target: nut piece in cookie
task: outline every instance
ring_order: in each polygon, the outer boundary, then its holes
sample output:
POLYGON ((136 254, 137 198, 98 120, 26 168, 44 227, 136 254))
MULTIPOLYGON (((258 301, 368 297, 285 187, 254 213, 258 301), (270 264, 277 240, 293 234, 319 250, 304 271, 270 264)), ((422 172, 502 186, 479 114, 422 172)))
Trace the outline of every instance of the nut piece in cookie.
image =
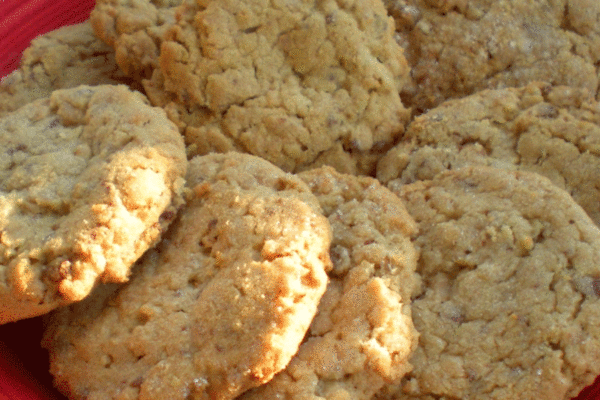
POLYGON ((176 128, 161 110, 151 107, 142 95, 125 86, 87 86, 55 91, 50 98, 38 100, 6 115, 0 122, 0 324, 45 313, 58 306, 83 299, 98 281, 123 282, 127 280, 130 267, 147 249, 155 244, 182 202, 183 181, 187 165, 183 141, 176 128))
POLYGON ((448 169, 455 169, 470 165, 483 165, 535 172, 547 177, 556 185, 568 191, 577 203, 581 205, 596 224, 600 226, 600 105, 586 90, 561 86, 555 87, 541 83, 533 83, 525 87, 517 89, 486 90, 462 99, 451 100, 416 118, 409 126, 403 140, 379 161, 377 167, 377 177, 392 186, 433 178, 436 174, 448 169))
POLYGON ((296 352, 316 312, 318 303, 326 289, 331 234, 329 225, 308 187, 299 179, 254 156, 231 153, 193 158, 186 180, 191 189, 191 196, 161 243, 142 258, 130 281, 112 295, 95 297, 56 312, 52 317, 44 342, 51 355, 51 368, 57 387, 67 395, 76 398, 179 399, 232 399, 248 389, 265 383, 286 366, 296 352))
POLYGON ((566 85, 590 91, 593 96, 597 95, 600 55, 600 2, 588 0, 532 1, 524 0, 385 0, 387 8, 396 21, 399 41, 405 49, 410 67, 413 85, 403 93, 403 100, 418 113, 425 112, 447 99, 464 97, 480 90, 522 86, 534 81, 545 81, 555 85, 566 85))
POLYGON ((413 326, 410 311, 410 297, 418 282, 415 272, 417 255, 410 239, 416 233, 416 224, 408 214, 401 200, 374 179, 340 174, 328 166, 298 174, 313 191, 329 220, 333 233, 331 252, 333 265, 327 290, 319 306, 318 312, 299 350, 288 367, 270 382, 243 395, 240 399, 341 399, 368 400, 389 382, 402 378, 411 368, 408 358, 416 346, 418 335, 413 326))
POLYGON ((125 84, 137 89, 140 85, 135 83, 121 72, 116 64, 112 48, 95 37, 89 21, 80 24, 63 27, 45 34, 33 40, 28 48, 24 52, 18 69, 2 79, 0 83, 0 117, 28 103, 41 98, 49 97, 54 90, 72 88, 80 85, 125 84))
POLYGON ((394 23, 379 0, 317 0, 281 3, 258 0, 235 0, 231 1, 208 1, 183 5, 178 9, 179 19, 165 34, 160 53, 160 68, 143 84, 153 104, 164 107, 185 134, 189 155, 235 150, 253 154, 268 160, 286 171, 295 172, 326 164, 342 172, 365 174, 373 173, 375 160, 391 146, 402 133, 410 112, 402 105, 399 93, 407 80, 409 71, 402 50, 393 38, 394 23))
POLYGON ((421 255, 417 269, 422 279, 422 289, 413 300, 412 313, 415 326, 420 334, 419 345, 410 361, 415 368, 403 380, 398 393, 379 398, 402 399, 448 398, 457 399, 566 399, 574 397, 600 373, 600 293, 597 289, 600 281, 600 231, 569 195, 538 174, 485 167, 470 167, 439 174, 435 179, 402 186, 398 193, 419 225, 420 233, 414 242, 421 255))

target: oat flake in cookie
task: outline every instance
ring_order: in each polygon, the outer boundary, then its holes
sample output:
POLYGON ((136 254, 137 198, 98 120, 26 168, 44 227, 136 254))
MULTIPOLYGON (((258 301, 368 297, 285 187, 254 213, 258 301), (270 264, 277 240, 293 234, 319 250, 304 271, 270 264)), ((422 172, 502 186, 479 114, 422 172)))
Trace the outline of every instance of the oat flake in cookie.
POLYGON ((0 117, 32 101, 42 98, 49 97, 54 90, 72 88, 80 85, 125 84, 137 89, 141 86, 135 83, 122 72, 116 64, 113 49, 94 36, 90 23, 86 21, 80 24, 63 27, 40 36, 33 40, 27 49, 23 53, 19 68, 3 78, 0 83, 0 117))
POLYGON ((423 280, 421 292, 413 299, 412 309, 415 326, 420 334, 419 346, 410 360, 415 368, 405 378, 395 394, 378 397, 389 399, 488 399, 555 400, 573 398, 600 373, 600 231, 570 196, 539 175, 484 167, 471 167, 439 174, 433 181, 423 181, 401 187, 398 193, 419 225, 420 234, 414 242, 421 255, 417 269, 423 280))
POLYGON ((160 69, 155 70, 151 80, 143 82, 152 104, 163 107, 184 132, 190 155, 233 150, 254 154, 268 160, 286 171, 295 172, 329 164, 342 172, 357 174, 371 174, 376 160, 401 135, 410 113, 402 104, 399 93, 408 79, 409 70, 403 52, 393 38, 394 23, 379 0, 323 0, 276 2, 257 0, 209 1, 181 5, 177 11, 179 19, 164 35, 160 52, 160 69))
POLYGON ((189 200, 159 245, 144 256, 127 284, 112 295, 106 292, 54 313, 43 342, 51 354, 51 369, 57 387, 72 399, 231 399, 248 389, 267 382, 289 362, 304 337, 326 287, 331 234, 329 225, 312 193, 301 180, 256 157, 231 153, 193 158, 186 178, 192 193, 189 200))
POLYGON ((239 400, 285 399, 289 400, 312 399, 338 399, 369 400, 388 382, 399 379, 411 369, 408 359, 416 345, 418 336, 413 326, 410 311, 410 296, 418 281, 415 272, 417 255, 410 239, 416 232, 416 225, 399 198, 371 178, 340 174, 328 166, 299 174, 317 197, 332 227, 333 237, 331 253, 333 265, 327 290, 319 306, 318 312, 298 352, 288 367, 270 382, 244 394, 239 400))
POLYGON ((83 299, 98 281, 122 282, 127 280, 130 267, 146 249, 155 244, 182 202, 183 181, 187 165, 183 142, 176 128, 159 109, 150 107, 143 96, 123 86, 82 86, 72 89, 55 91, 50 98, 35 101, 0 119, 0 324, 45 313, 58 306, 83 299))

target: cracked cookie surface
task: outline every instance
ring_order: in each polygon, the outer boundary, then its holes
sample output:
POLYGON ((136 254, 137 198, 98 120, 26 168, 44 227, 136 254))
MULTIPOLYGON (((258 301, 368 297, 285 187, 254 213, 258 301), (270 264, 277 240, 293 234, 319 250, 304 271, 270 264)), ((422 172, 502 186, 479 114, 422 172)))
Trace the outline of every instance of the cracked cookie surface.
POLYGON ((139 81, 144 78, 149 78, 157 65, 164 31, 176 22, 176 8, 186 0, 97 0, 90 16, 91 23, 97 36, 114 49, 116 61, 120 68, 129 76, 139 81))
POLYGON ((45 313, 56 307, 83 299, 98 281, 122 282, 127 280, 130 267, 145 250, 155 244, 182 201, 183 179, 187 165, 183 141, 176 128, 159 109, 151 107, 142 95, 123 86, 86 86, 56 91, 48 98, 34 101, 0 119, 0 264, 0 324, 45 313))
POLYGON ((487 90, 461 99, 448 101, 427 113, 415 118, 408 128, 405 137, 378 162, 377 177, 390 185, 400 185, 418 180, 432 179, 439 172, 471 165, 484 165, 535 172, 547 177, 556 185, 569 192, 576 202, 581 205, 596 224, 600 226, 600 112, 600 104, 584 89, 533 83, 518 89, 487 90))
POLYGON ((80 85, 125 84, 136 89, 141 89, 140 85, 135 83, 121 72, 116 64, 112 48, 95 37, 89 21, 80 24, 64 27, 47 33, 33 40, 23 54, 19 68, 3 78, 0 84, 0 117, 28 103, 41 98, 49 97, 53 90, 72 88, 80 85))
POLYGON ((72 398, 167 399, 231 399, 246 390, 266 382, 287 365, 305 335, 327 283, 326 270, 330 269, 329 248, 331 237, 330 227, 308 187, 299 179, 254 156, 231 153, 192 158, 186 180, 191 191, 188 201, 158 247, 146 254, 135 270, 130 281, 115 292, 106 291, 73 306, 55 312, 43 343, 50 351, 52 373, 57 387, 72 398))
POLYGON ((163 107, 184 132, 189 155, 235 150, 253 154, 268 160, 286 171, 295 172, 321 165, 331 165, 343 173, 372 174, 375 161, 402 133, 409 116, 400 99, 399 92, 408 78, 408 68, 402 50, 393 39, 394 23, 379 0, 280 2, 230 0, 226 1, 209 1, 183 5, 178 9, 179 19, 165 34, 160 53, 160 68, 154 71, 152 79, 143 84, 153 104, 163 107))
POLYGON ((391 15, 395 16, 400 43, 405 48, 411 71, 413 85, 403 94, 407 106, 414 107, 416 113, 425 112, 447 99, 463 97, 484 89, 488 89, 523 86, 533 81, 545 81, 555 85, 565 85, 589 90, 593 96, 597 96, 600 53, 600 3, 593 0, 573 0, 539 1, 517 0, 387 0, 386 4, 391 15))
POLYGON ((417 269, 422 279, 422 289, 412 301, 413 322, 420 335, 419 345, 410 361, 415 368, 405 378, 396 393, 378 397, 392 399, 566 399, 574 397, 600 373, 597 361, 600 356, 600 231, 567 193, 557 188, 547 179, 537 174, 484 167, 470 167, 440 174, 435 179, 402 186, 397 192, 419 225, 420 233, 413 243, 421 254, 417 269))
POLYGON ((415 272, 417 255, 410 239, 416 233, 416 224, 408 214, 401 200, 372 178, 352 176, 338 173, 329 166, 298 174, 308 185, 318 199, 332 227, 333 237, 331 249, 333 268, 329 273, 330 281, 315 318, 301 346, 288 367, 270 382, 243 395, 238 399, 341 399, 368 400, 390 381, 398 380, 412 368, 407 360, 416 346, 418 335, 413 326, 410 311, 410 297, 418 282, 415 272))

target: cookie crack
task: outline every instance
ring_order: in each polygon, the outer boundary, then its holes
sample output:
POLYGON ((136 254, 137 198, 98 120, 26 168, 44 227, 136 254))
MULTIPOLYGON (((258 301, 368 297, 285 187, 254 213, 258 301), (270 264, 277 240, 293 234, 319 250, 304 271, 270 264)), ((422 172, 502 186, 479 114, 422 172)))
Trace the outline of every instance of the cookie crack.
MULTIPOLYGON (((582 311, 582 307, 585 300, 586 302, 586 297, 585 295, 581 295, 581 296, 575 303, 574 308, 571 314, 571 319, 572 321, 576 321, 582 311)), ((575 293, 580 293, 573 282, 570 282, 571 287, 575 293)))
MULTIPOLYGON (((79 52, 79 61, 85 61, 96 58, 103 58, 105 61, 109 59, 109 57, 112 53, 108 51, 95 51, 90 54, 89 55, 83 52, 79 52)), ((118 66, 114 66, 113 70, 118 70, 118 66)), ((72 63, 71 66, 73 65, 72 63)))
POLYGON ((571 22, 569 10, 569 5, 566 1, 564 7, 563 12, 562 19, 559 25, 561 29, 571 32, 575 34, 579 37, 581 37, 580 33, 575 29, 571 22))

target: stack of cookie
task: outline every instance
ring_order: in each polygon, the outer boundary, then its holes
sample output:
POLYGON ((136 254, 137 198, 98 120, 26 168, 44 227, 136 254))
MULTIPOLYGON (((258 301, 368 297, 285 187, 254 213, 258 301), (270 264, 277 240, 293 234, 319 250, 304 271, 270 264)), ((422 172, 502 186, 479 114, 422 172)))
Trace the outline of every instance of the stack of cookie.
POLYGON ((0 142, 3 166, 0 178, 0 324, 47 313, 43 346, 48 349, 56 388, 71 399, 375 399, 572 399, 600 373, 600 103, 596 100, 600 59, 600 6, 585 0, 541 1, 330 0, 266 2, 259 0, 98 0, 89 22, 56 30, 34 40, 16 70, 0 83, 0 142))

